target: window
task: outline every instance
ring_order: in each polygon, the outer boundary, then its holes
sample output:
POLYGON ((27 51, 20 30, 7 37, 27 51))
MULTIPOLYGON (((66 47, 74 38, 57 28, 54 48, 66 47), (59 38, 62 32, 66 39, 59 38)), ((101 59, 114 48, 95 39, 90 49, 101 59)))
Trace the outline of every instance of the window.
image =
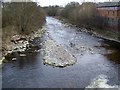
POLYGON ((113 17, 114 15, 114 10, 113 12, 113 17))
POLYGON ((119 11, 117 11, 117 16, 119 16, 119 11))

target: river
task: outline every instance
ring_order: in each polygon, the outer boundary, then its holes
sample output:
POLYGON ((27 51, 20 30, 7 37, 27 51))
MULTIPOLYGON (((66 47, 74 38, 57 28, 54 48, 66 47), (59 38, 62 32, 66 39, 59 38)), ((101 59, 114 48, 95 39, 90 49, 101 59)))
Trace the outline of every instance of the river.
MULTIPOLYGON (((42 49, 38 52, 26 53, 26 56, 17 58, 17 60, 15 61, 10 61, 3 66, 2 73, 3 78, 2 82, 3 88, 83 88, 87 87, 96 88, 100 87, 104 88, 105 87, 110 88, 114 88, 118 86, 119 84, 119 63, 114 60, 110 60, 110 58, 108 58, 106 54, 114 52, 115 50, 113 47, 111 50, 111 47, 101 39, 84 32, 80 31, 80 29, 65 23, 57 19, 51 17, 47 17, 46 21, 46 25, 45 25, 47 32, 44 37, 43 41, 49 39, 51 39, 55 41, 66 49, 73 55, 74 55, 77 61, 75 64, 62 68, 58 67, 54 67, 50 65, 44 65, 43 60, 43 49, 42 49)), ((39 42, 40 40, 41 39, 37 38, 36 42, 39 42)))

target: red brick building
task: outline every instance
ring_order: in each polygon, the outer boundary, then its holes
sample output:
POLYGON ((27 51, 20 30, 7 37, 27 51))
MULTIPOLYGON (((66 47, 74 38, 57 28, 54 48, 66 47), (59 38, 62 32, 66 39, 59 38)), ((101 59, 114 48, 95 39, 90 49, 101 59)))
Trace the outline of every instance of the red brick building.
POLYGON ((105 27, 106 27, 110 29, 115 30, 120 32, 120 2, 106 2, 102 3, 99 3, 97 6, 98 12, 101 18, 102 17, 103 17, 105 22, 105 27))

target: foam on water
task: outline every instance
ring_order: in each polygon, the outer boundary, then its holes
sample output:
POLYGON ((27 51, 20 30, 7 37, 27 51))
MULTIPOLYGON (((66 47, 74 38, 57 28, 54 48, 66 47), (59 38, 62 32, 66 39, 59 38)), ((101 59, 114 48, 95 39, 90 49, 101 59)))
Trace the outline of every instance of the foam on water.
POLYGON ((107 83, 108 81, 107 76, 105 75, 100 75, 98 76, 94 79, 91 81, 90 85, 87 86, 86 89, 87 90, 87 88, 119 88, 117 87, 119 86, 115 85, 112 86, 107 83))

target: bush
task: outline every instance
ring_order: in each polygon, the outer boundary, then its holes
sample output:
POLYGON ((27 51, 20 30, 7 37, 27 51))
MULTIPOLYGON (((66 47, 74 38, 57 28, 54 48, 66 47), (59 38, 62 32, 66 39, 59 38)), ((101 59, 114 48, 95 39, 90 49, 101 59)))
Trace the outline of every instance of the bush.
POLYGON ((78 17, 76 16, 77 12, 76 11, 79 6, 79 3, 77 2, 71 2, 70 4, 69 2, 61 12, 61 16, 65 18, 67 18, 73 20, 73 18, 74 18, 78 17))
POLYGON ((79 25, 84 25, 91 26, 95 25, 95 20, 97 16, 97 13, 96 4, 90 2, 86 3, 81 4, 83 5, 78 5, 80 4, 76 2, 72 2, 68 4, 67 4, 63 10, 61 14, 61 16, 67 19, 73 23, 79 25))
POLYGON ((99 18, 98 12, 96 6, 96 4, 91 2, 86 2, 81 4, 81 5, 77 2, 71 2, 69 3, 64 7, 54 6, 44 7, 45 11, 46 11, 47 15, 52 16, 59 16, 68 20, 70 23, 75 24, 79 26, 85 26, 86 28, 89 27, 87 28, 94 27, 99 27, 101 28, 105 26, 106 25, 108 24, 106 23, 104 18, 100 17, 99 18))
POLYGON ((45 10, 47 15, 50 16, 56 16, 59 8, 60 8, 60 7, 56 5, 57 6, 54 6, 44 7, 44 11, 45 10))
POLYGON ((28 34, 32 32, 30 31, 36 30, 42 27, 42 26, 45 22, 45 14, 40 6, 36 5, 38 4, 34 2, 13 2, 9 3, 3 3, 2 14, 3 14, 2 17, 2 26, 3 28, 9 25, 15 26, 17 28, 16 30, 21 34, 28 34))

